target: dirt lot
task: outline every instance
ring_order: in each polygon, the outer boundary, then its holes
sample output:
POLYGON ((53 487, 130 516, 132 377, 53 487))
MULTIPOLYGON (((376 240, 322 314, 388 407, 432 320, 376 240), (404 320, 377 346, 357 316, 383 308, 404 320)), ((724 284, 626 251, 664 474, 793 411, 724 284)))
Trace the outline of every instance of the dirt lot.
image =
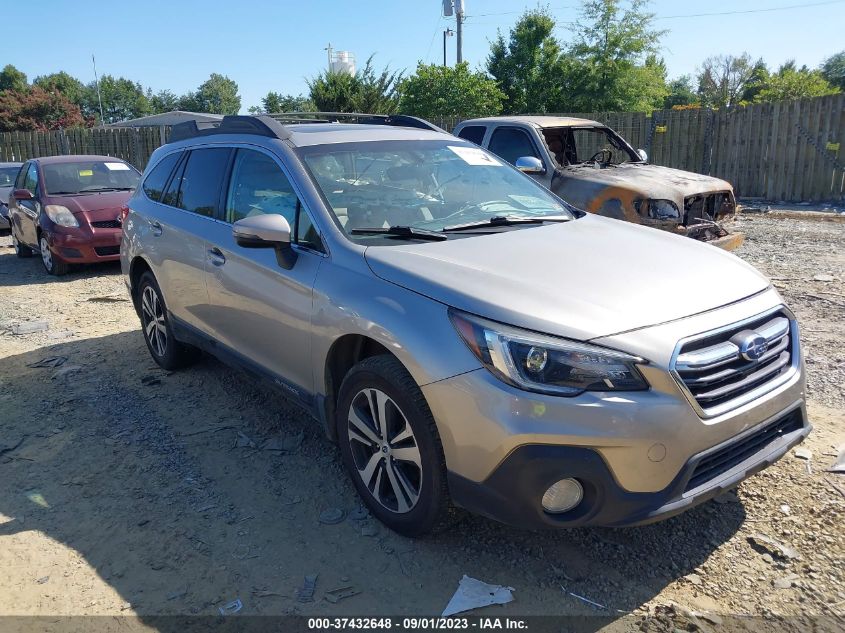
POLYGON ((667 630, 714 625, 718 614, 762 616, 753 622, 797 629, 822 616, 831 628, 845 623, 845 476, 824 473, 845 438, 845 223, 774 219, 756 216, 739 221, 748 238, 738 254, 768 273, 801 320, 809 372, 810 414, 816 430, 802 447, 813 452, 810 462, 791 454, 737 490, 670 521, 637 529, 583 529, 552 533, 521 531, 465 515, 451 531, 423 540, 404 539, 357 515, 357 498, 341 467, 338 451, 322 437, 314 423, 286 401, 209 358, 178 374, 160 371, 149 357, 117 267, 88 268, 58 280, 47 278, 38 259, 16 260, 6 236, 0 243, 0 614, 217 614, 218 607, 239 597, 243 614, 440 614, 463 574, 514 588, 514 603, 485 610, 484 615, 574 614, 609 616, 609 630, 667 630), (759 533, 798 550, 793 560, 751 542, 759 533), (294 595, 306 574, 319 574, 314 602, 300 603, 294 595), (323 598, 327 591, 352 584, 360 593, 334 605, 323 598), (320 524, 321 511, 342 507, 348 518, 336 525, 320 524), (15 335, 18 324, 46 319, 47 331, 15 335), (40 360, 65 356, 60 367, 31 367, 40 360), (587 598, 607 608, 593 607, 568 592, 587 598))

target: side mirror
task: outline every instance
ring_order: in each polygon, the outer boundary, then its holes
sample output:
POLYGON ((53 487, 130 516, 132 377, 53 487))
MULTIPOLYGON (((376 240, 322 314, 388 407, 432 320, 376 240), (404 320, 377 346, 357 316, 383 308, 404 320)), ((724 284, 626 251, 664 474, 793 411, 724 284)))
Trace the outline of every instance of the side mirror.
POLYGON ((13 193, 14 200, 30 200, 34 199, 33 193, 27 189, 15 189, 13 193))
POLYGON ((291 247, 291 228, 286 218, 277 214, 266 214, 247 217, 235 222, 232 227, 233 238, 239 246, 247 248, 275 248, 278 263, 282 268, 291 269, 296 260, 296 253, 291 247))
POLYGON ((532 156, 525 156, 517 159, 515 166, 520 171, 527 174, 538 174, 545 173, 545 169, 541 160, 532 156))
POLYGON ((646 162, 648 161, 648 156, 647 152, 643 149, 638 149, 636 153, 639 157, 641 161, 646 162))

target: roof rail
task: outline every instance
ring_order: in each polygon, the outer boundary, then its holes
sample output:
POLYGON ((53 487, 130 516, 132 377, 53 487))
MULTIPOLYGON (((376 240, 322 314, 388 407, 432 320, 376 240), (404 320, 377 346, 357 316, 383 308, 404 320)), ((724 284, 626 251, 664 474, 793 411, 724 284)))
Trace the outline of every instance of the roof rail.
POLYGON ((344 112, 289 112, 266 115, 280 122, 293 124, 298 123, 323 123, 327 122, 368 124, 375 125, 384 125, 422 129, 440 132, 446 132, 437 126, 421 118, 400 114, 386 115, 366 113, 344 112))
POLYGON ((226 115, 220 122, 199 122, 192 120, 174 125, 171 130, 170 143, 197 137, 224 134, 252 134, 285 140, 291 136, 290 131, 282 124, 340 122, 344 119, 351 123, 405 127, 422 129, 446 133, 442 129, 423 119, 406 115, 384 115, 357 113, 339 113, 327 112, 301 113, 297 112, 254 116, 226 115))
POLYGON ((265 115, 259 116, 226 115, 219 124, 215 122, 205 122, 199 123, 194 120, 183 122, 172 127, 170 142, 174 142, 197 137, 221 134, 250 134, 282 139, 290 138, 290 133, 283 125, 273 118, 265 115))

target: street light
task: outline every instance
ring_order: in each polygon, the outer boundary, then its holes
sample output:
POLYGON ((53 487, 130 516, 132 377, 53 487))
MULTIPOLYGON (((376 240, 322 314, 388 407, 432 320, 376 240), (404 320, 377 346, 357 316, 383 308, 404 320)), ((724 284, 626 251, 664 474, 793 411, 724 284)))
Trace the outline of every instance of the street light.
POLYGON ((447 49, 446 44, 446 38, 454 35, 454 31, 450 28, 446 28, 443 33, 443 62, 444 68, 447 64, 446 53, 447 49))

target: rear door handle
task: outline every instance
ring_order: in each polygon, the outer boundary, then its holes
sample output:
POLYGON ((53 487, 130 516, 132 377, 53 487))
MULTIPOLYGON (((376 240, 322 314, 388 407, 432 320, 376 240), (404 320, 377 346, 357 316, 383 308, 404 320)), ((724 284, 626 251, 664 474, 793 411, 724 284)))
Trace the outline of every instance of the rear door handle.
POLYGON ((151 227, 153 235, 157 237, 162 235, 163 230, 161 225, 158 221, 154 221, 151 223, 151 227))
POLYGON ((213 265, 217 266, 221 266, 225 264, 226 260, 225 256, 219 248, 215 247, 208 251, 209 260, 213 265))

